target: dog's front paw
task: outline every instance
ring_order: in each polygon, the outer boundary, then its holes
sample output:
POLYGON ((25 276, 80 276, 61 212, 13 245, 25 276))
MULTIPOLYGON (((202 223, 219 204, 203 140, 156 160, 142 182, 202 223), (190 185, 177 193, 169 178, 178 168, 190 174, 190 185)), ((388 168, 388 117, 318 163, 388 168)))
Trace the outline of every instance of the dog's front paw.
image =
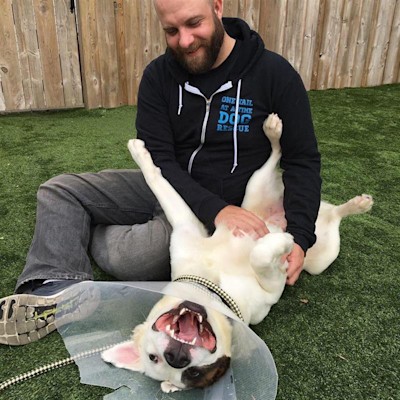
POLYGON ((160 169, 154 165, 153 161, 149 152, 146 148, 144 142, 139 139, 131 139, 128 143, 128 148, 130 152, 132 157, 144 174, 146 179, 152 178, 160 174, 160 169))
POLYGON ((258 238, 257 244, 253 249, 250 256, 250 261, 253 267, 260 269, 267 268, 281 268, 284 263, 282 257, 288 254, 292 251, 294 241, 293 240, 293 236, 288 233, 270 233, 259 239, 258 238))
POLYGON ((263 128, 264 132, 272 144, 276 142, 280 139, 282 132, 282 128, 283 126, 282 121, 278 116, 277 114, 273 113, 268 116, 268 118, 264 121, 263 128))
POLYGON ((168 381, 163 381, 161 384, 161 390, 165 393, 170 393, 182 390, 168 381))
POLYGON ((128 141, 128 148, 130 152, 132 157, 141 169, 142 164, 147 161, 147 158, 151 158, 149 153, 145 146, 143 141, 139 139, 132 139, 128 141))

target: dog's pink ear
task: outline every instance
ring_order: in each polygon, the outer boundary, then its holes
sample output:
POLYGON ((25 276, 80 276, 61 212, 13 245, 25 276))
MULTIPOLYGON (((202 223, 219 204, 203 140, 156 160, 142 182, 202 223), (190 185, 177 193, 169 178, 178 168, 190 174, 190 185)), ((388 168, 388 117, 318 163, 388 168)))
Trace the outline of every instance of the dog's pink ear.
POLYGON ((101 355, 102 359, 107 362, 110 363, 119 368, 123 368, 135 371, 143 372, 142 363, 140 357, 139 349, 138 349, 133 341, 129 341, 117 345, 105 351, 101 355))

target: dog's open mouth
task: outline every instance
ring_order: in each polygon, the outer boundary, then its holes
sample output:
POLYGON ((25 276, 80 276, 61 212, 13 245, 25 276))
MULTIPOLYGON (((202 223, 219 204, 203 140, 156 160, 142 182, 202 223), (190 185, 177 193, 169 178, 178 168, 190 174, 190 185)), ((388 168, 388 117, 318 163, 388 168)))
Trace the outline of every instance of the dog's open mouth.
POLYGON ((216 338, 211 326, 207 320, 207 314, 204 307, 195 303, 185 301, 179 305, 179 306, 160 316, 154 324, 153 329, 158 331, 162 331, 172 338, 182 343, 188 344, 193 346, 202 347, 213 353, 216 349, 216 338))

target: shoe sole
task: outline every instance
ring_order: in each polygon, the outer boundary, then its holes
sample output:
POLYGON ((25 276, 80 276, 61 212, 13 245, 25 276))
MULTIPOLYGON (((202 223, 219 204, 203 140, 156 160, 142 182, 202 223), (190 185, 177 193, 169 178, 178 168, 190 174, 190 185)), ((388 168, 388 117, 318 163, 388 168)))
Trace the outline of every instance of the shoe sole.
POLYGON ((39 296, 31 294, 19 294, 13 295, 0 299, 0 344, 4 344, 13 346, 24 345, 34 342, 46 336, 54 331, 59 327, 68 323, 86 318, 89 315, 96 309, 99 302, 99 295, 97 291, 89 288, 74 290, 79 285, 73 285, 72 290, 66 289, 52 296, 39 296))

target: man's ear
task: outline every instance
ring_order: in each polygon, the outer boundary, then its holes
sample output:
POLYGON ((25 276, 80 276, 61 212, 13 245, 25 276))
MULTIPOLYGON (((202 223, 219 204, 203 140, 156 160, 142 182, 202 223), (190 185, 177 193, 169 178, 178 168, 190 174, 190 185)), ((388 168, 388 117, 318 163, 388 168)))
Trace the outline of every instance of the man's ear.
POLYGON ((142 362, 140 357, 140 353, 138 348, 132 340, 115 345, 115 346, 101 353, 101 356, 103 360, 114 365, 119 368, 123 368, 134 371, 143 372, 143 367, 142 362))
POLYGON ((223 15, 223 1, 219 0, 214 0, 214 11, 218 18, 221 19, 223 15))

